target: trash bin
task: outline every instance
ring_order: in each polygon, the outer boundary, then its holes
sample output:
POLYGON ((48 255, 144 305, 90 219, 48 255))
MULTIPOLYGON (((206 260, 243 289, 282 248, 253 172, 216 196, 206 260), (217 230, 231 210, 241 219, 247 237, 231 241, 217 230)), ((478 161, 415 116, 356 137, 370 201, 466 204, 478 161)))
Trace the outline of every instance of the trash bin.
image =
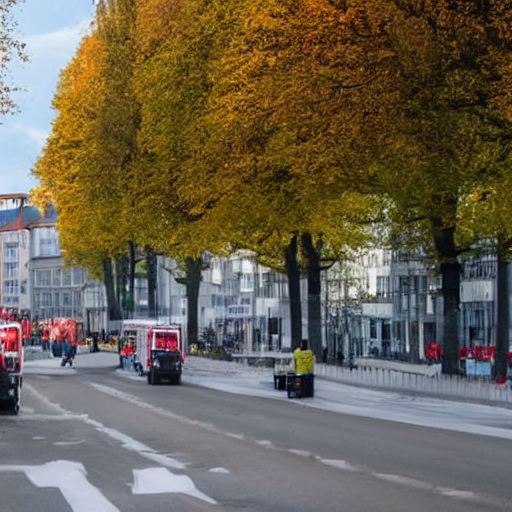
POLYGON ((304 374, 302 375, 292 375, 288 376, 286 385, 287 387, 288 399, 297 398, 314 397, 314 374, 304 374))

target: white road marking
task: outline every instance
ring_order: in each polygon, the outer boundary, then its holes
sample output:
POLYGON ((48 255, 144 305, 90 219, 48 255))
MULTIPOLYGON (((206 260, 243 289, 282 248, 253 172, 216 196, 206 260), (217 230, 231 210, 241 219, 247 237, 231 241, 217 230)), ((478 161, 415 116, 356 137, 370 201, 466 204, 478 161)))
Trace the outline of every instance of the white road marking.
POLYGON ((230 474, 230 471, 225 468, 221 467, 215 467, 217 468, 212 468, 208 471, 211 473, 229 474, 230 474))
POLYGON ((324 459, 317 459, 321 462, 326 465, 339 469, 356 472, 359 471, 358 468, 348 462, 344 460, 324 459))
POLYGON ((71 446, 81 444, 85 442, 85 440, 76 440, 74 441, 69 441, 53 442, 52 444, 56 446, 71 446))
POLYGON ((99 489, 92 485, 87 479, 87 473, 82 463, 61 460, 51 462, 38 466, 23 466, 17 465, 7 466, 0 466, 0 472, 24 472, 27 477, 36 487, 43 488, 58 488, 69 505, 74 512, 90 512, 92 509, 95 512, 120 512, 119 509, 106 499, 99 489))
POLYGON ((309 458, 313 457, 312 453, 308 451, 297 449, 289 449, 291 450, 287 450, 291 453, 305 458, 309 458))
POLYGON ((192 480, 187 475, 175 475, 165 468, 148 468, 141 470, 133 470, 134 478, 134 483, 132 487, 132 492, 137 495, 167 493, 177 493, 186 494, 202 500, 211 504, 216 504, 217 502, 205 494, 199 491, 195 486, 192 480))
POLYGON ((164 466, 176 469, 184 469, 186 468, 185 464, 165 455, 157 453, 155 450, 131 437, 115 429, 109 428, 97 421, 85 417, 84 422, 94 427, 100 432, 120 442, 123 448, 136 452, 140 455, 154 462, 157 462, 164 466))
MULTIPOLYGON (((282 450, 303 458, 309 458, 340 470, 345 470, 373 475, 376 478, 389 481, 396 484, 419 488, 447 496, 456 499, 465 499, 473 501, 484 501, 488 499, 463 490, 446 489, 438 488, 431 484, 405 476, 385 474, 368 471, 351 464, 348 461, 324 459, 308 451, 297 449, 282 450)), ((220 429, 211 424, 191 419, 141 401, 136 397, 119 390, 113 389, 99 384, 91 383, 90 385, 99 391, 120 398, 143 408, 150 409, 153 411, 181 422, 200 427, 212 432, 242 440, 244 439, 243 435, 238 436, 220 429)), ((280 448, 273 444, 262 441, 255 440, 256 444, 267 449, 274 449, 279 450, 280 448)))
POLYGON ((463 491, 454 489, 438 487, 436 489, 441 495, 462 499, 471 499, 475 498, 475 493, 471 491, 463 491))

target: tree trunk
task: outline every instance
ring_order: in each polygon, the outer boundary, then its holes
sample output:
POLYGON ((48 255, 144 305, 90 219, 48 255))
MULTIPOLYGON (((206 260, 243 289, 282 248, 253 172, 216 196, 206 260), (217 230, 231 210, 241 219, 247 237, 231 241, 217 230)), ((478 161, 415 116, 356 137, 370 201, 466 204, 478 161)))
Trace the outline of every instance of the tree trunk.
POLYGON ((507 358, 509 350, 509 331, 510 309, 510 262, 505 259, 499 250, 498 256, 497 275, 497 333, 495 355, 494 378, 507 377, 507 358))
POLYGON ((199 258, 186 258, 186 290, 188 307, 187 308, 187 332, 188 346, 197 343, 199 338, 198 327, 199 294, 201 279, 202 260, 200 256, 199 258))
POLYGON ((147 248, 146 251, 147 276, 148 292, 148 317, 156 319, 158 316, 156 295, 157 287, 157 256, 151 248, 147 248))
POLYGON ((459 362, 460 283, 460 273, 461 269, 458 261, 454 235, 455 231, 455 227, 441 227, 443 222, 439 219, 433 221, 434 227, 438 228, 435 232, 434 240, 441 271, 442 281, 443 311, 443 335, 442 346, 443 350, 442 361, 442 373, 452 375, 460 373, 459 362))
POLYGON ((294 235, 285 251, 285 261, 288 283, 290 307, 291 337, 292 350, 294 350, 300 345, 300 341, 302 337, 302 310, 301 303, 300 280, 300 271, 297 260, 297 236, 294 235))
POLYGON ((306 257, 308 282, 308 329, 309 347, 316 356, 317 361, 321 361, 322 355, 322 341, 321 294, 320 261, 320 256, 319 252, 315 247, 310 233, 304 233, 302 236, 302 246, 306 257))
POLYGON ((111 257, 106 257, 103 261, 103 265, 104 283, 106 288, 107 300, 108 314, 109 321, 122 320, 122 312, 116 297, 113 271, 111 257))
POLYGON ((410 359, 411 364, 420 364, 419 336, 419 312, 420 306, 419 302, 421 295, 420 284, 418 276, 409 276, 407 281, 408 291, 408 333, 409 337, 410 359), (413 292, 415 296, 415 321, 411 321, 412 315, 412 296, 413 292))
POLYGON ((125 302, 125 311, 129 312, 129 317, 133 318, 134 306, 135 275, 136 261, 136 256, 135 245, 133 241, 128 242, 129 254, 129 264, 128 287, 128 291, 127 296, 125 302))
POLYGON ((126 255, 118 255, 115 260, 116 278, 116 292, 117 300, 120 305, 122 317, 125 318, 124 312, 125 308, 127 291, 128 269, 128 259, 126 255))
POLYGON ((460 373, 459 362, 459 317, 460 295, 460 264, 456 262, 441 263, 442 287, 442 291, 444 308, 443 315, 443 338, 442 373, 452 375, 460 373))

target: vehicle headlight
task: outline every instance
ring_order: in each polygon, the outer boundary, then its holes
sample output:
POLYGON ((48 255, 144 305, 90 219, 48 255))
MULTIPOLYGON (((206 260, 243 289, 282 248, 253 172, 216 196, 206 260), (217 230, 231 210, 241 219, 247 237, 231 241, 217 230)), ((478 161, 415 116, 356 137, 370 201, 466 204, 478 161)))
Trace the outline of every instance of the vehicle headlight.
POLYGON ((160 363, 158 359, 157 359, 153 361, 153 367, 158 369, 159 367, 160 369, 160 363))

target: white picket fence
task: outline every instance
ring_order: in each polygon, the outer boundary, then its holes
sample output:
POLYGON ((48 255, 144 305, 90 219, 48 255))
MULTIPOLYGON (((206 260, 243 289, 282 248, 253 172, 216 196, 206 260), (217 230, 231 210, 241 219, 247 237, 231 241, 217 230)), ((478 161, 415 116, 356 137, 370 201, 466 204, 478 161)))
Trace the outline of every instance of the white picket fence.
POLYGON ((447 397, 452 397, 512 404, 512 389, 510 383, 503 385, 498 385, 490 379, 472 379, 456 376, 435 375, 431 376, 385 368, 360 367, 352 369, 345 367, 323 364, 315 364, 315 373, 317 377, 345 383, 392 390, 404 390, 447 397))

